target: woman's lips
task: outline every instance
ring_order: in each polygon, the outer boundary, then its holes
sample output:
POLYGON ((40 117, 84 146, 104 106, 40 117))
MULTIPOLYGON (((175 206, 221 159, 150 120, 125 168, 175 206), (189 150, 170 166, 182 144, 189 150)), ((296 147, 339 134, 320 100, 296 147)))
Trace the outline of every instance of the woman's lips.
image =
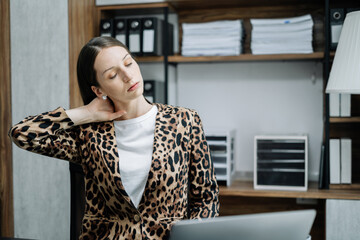
POLYGON ((139 87, 139 82, 138 82, 134 84, 128 89, 128 93, 130 91, 135 91, 133 90, 137 89, 138 85, 139 87))

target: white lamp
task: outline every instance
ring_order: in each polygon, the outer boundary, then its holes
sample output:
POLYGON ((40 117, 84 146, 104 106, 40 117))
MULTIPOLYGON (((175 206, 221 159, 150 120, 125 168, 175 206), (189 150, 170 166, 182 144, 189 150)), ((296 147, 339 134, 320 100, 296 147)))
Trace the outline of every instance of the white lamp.
POLYGON ((326 89, 326 93, 341 93, 360 94, 360 11, 355 11, 347 14, 343 25, 340 37, 334 59, 330 74, 328 83, 326 89))

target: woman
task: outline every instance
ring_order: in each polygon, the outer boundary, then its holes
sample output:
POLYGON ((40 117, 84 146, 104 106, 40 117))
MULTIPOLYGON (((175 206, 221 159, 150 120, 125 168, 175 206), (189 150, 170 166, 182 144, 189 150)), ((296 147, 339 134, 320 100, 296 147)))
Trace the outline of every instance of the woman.
POLYGON ((61 108, 26 119, 11 128, 9 135, 19 147, 37 153, 70 161, 81 165, 85 175, 85 185, 86 203, 80 239, 167 239, 173 223, 181 219, 217 217, 219 211, 218 188, 202 127, 201 121, 196 111, 167 105, 149 103, 143 96, 143 79, 138 65, 124 45, 115 39, 107 37, 96 37, 84 46, 79 55, 77 71, 80 90, 85 106, 68 110, 61 108))

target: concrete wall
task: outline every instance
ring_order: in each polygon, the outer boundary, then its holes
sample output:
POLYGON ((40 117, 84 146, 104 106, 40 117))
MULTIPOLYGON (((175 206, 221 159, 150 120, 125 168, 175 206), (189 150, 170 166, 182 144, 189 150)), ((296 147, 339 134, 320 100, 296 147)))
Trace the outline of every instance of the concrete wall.
MULTIPOLYGON (((16 123, 29 115, 33 115, 62 106, 68 109, 69 103, 69 90, 68 19, 68 9, 67 0, 29 0, 25 1, 17 0, 10 0, 11 53, 12 115, 13 123, 16 123)), ((15 237, 37 239, 69 239, 70 233, 70 180, 68 163, 64 161, 53 159, 24 151, 14 146, 13 153, 14 203, 15 237)))

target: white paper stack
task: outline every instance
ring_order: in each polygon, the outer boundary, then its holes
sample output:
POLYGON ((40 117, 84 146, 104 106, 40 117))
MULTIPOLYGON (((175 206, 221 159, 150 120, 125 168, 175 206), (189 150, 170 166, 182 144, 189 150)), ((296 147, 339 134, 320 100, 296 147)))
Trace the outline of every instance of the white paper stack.
POLYGON ((243 29, 242 24, 242 20, 220 20, 222 21, 217 21, 202 23, 183 23, 182 26, 183 31, 182 44, 182 56, 212 56, 221 55, 219 56, 237 55, 241 54, 242 50, 243 29))
POLYGON ((292 18, 270 19, 249 19, 252 25, 251 48, 253 54, 279 54, 302 53, 312 53, 313 51, 312 43, 313 37, 313 27, 314 23, 310 14, 292 18))

